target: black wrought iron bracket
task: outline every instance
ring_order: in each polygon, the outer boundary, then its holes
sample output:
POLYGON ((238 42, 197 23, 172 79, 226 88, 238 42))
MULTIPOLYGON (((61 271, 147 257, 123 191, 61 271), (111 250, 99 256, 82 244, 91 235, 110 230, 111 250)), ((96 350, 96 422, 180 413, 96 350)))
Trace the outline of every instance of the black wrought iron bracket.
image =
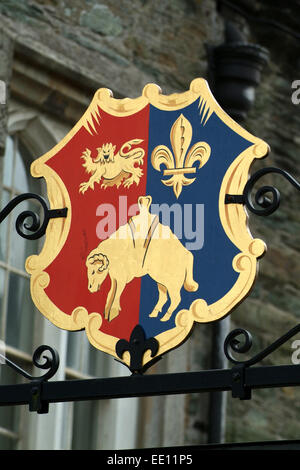
POLYGON ((224 344, 224 351, 229 362, 233 364, 233 368, 209 370, 194 372, 143 375, 133 372, 131 376, 108 378, 102 378, 78 380, 48 381, 57 371, 59 364, 58 354, 54 349, 47 346, 42 346, 36 350, 33 356, 34 366, 49 370, 40 377, 33 377, 21 369, 15 364, 2 356, 2 360, 10 367, 27 379, 29 383, 0 386, 0 406, 11 405, 29 405, 29 410, 40 414, 47 413, 50 403, 122 398, 192 393, 231 391, 232 397, 244 400, 250 399, 252 390, 266 388, 300 386, 300 365, 264 366, 252 367, 272 353, 300 331, 300 323, 258 354, 244 361, 238 361, 232 355, 232 351, 241 354, 249 352, 252 344, 252 337, 248 331, 241 329, 234 329, 226 338, 224 344), (45 359, 41 364, 41 357, 45 359), (51 357, 46 356, 49 352, 51 357))
POLYGON ((16 197, 7 204, 4 209, 1 210, 0 215, 0 225, 7 216, 11 213, 13 209, 23 201, 33 199, 39 202, 43 211, 43 216, 42 223, 39 215, 35 212, 28 210, 19 214, 16 220, 16 229, 18 234, 23 238, 31 240, 40 238, 44 235, 50 219, 54 218, 67 217, 67 208, 55 209, 49 209, 47 202, 43 197, 33 193, 24 193, 16 197), (30 232, 32 233, 26 233, 26 231, 30 232), (29 219, 30 223, 27 223, 29 219))
POLYGON ((252 198, 252 190, 259 179, 267 174, 274 173, 282 176, 300 192, 300 183, 292 176, 287 172, 279 168, 273 167, 267 167, 259 170, 250 177, 245 186, 242 194, 225 194, 225 204, 242 204, 246 206, 248 210, 257 215, 262 216, 268 216, 277 210, 280 204, 280 193, 278 189, 272 186, 266 185, 257 190, 254 199, 256 206, 255 205, 252 198))
MULTIPOLYGON (((36 349, 33 355, 33 364, 40 369, 49 369, 46 373, 40 376, 33 376, 28 373, 6 357, 0 354, 1 363, 6 364, 20 375, 30 381, 29 386, 26 391, 26 393, 23 397, 24 403, 29 404, 29 411, 35 411, 40 414, 48 413, 49 407, 49 403, 43 400, 43 386, 47 380, 53 377, 57 371, 59 366, 59 356, 56 350, 43 344, 36 349), (51 357, 43 353, 50 352, 51 357)), ((9 403, 5 404, 15 404, 15 395, 21 385, 16 385, 12 386, 8 386, 8 397, 9 403)), ((3 386, 0 389, 1 390, 3 386)))
MULTIPOLYGON (((192 372, 144 375, 147 369, 162 358, 157 356, 158 346, 156 338, 147 338, 140 324, 134 328, 129 341, 120 338, 116 346, 116 355, 122 360, 124 352, 128 352, 130 356, 129 370, 132 376, 124 377, 88 379, 81 380, 48 381, 56 374, 59 364, 58 352, 48 346, 40 346, 33 355, 33 363, 36 367, 49 370, 39 377, 32 376, 8 359, 0 355, 3 362, 29 381, 19 385, 0 385, 0 405, 29 405, 29 410, 44 413, 48 412, 49 403, 120 398, 222 391, 231 391, 233 397, 243 400, 251 399, 252 390, 262 388, 300 386, 300 365, 261 366, 255 367, 257 363, 263 360, 300 331, 300 323, 259 353, 247 360, 239 361, 233 357, 232 352, 241 354, 250 352, 252 344, 251 334, 243 329, 234 329, 226 338, 224 344, 224 352, 232 367, 227 369, 217 369, 192 372), (150 349, 153 360, 143 367, 143 356, 150 349)), ((253 174, 246 184, 242 194, 226 194, 225 204, 243 204, 252 212, 258 215, 271 215, 280 205, 280 192, 272 186, 264 186, 255 193, 256 208, 252 200, 251 193, 256 182, 263 176, 269 173, 278 173, 300 191, 300 184, 288 173, 280 169, 271 167, 262 169, 253 174)), ((36 194, 28 193, 17 197, 0 212, 0 223, 22 201, 33 198, 39 201, 44 211, 43 223, 33 211, 24 211, 18 217, 16 223, 17 232, 23 237, 29 239, 36 239, 44 235, 50 218, 67 216, 67 208, 50 210, 45 200, 36 194), (24 223, 30 217, 31 223, 24 223), (28 234, 25 230, 33 233, 28 234)))
MULTIPOLYGON (((232 356, 231 350, 237 353, 247 353, 252 348, 252 335, 246 330, 238 328, 229 333, 224 342, 224 352, 227 358, 235 366, 231 369, 232 373, 232 396, 245 400, 251 398, 252 382, 254 368, 250 370, 250 367, 260 362, 280 347, 298 333, 300 332, 300 324, 298 324, 265 349, 251 358, 244 361, 239 361, 232 356), (243 337, 243 341, 237 340, 241 336, 243 337)), ((288 374, 293 371, 298 375, 300 372, 299 364, 294 366, 273 366, 273 369, 262 367, 266 374, 271 370, 275 370, 277 379, 278 380, 286 374, 286 378, 290 384, 285 386, 299 385, 300 382, 292 380, 297 378, 288 374)), ((284 385, 277 384, 274 386, 279 387, 284 385)), ((265 382, 271 377, 266 377, 265 382)), ((264 382, 262 382, 262 388, 264 388, 264 382)))

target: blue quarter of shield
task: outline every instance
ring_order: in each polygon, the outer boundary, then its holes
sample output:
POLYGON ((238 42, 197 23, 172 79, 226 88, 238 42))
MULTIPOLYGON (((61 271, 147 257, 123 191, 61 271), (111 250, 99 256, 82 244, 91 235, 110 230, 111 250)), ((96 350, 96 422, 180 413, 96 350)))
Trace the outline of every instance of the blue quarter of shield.
POLYGON ((232 260, 240 252, 227 236, 222 226, 219 215, 219 193, 225 173, 234 160, 245 150, 253 144, 238 134, 230 128, 213 112, 207 120, 203 119, 199 105, 199 98, 194 103, 182 109, 174 111, 164 111, 150 105, 148 162, 146 194, 152 196, 152 212, 159 214, 160 222, 166 224, 162 213, 159 209, 164 205, 168 205, 170 216, 168 222, 171 229, 177 236, 181 242, 194 255, 194 279, 199 285, 197 292, 188 292, 182 287, 181 292, 181 301, 169 320, 164 323, 160 320, 168 309, 169 301, 165 304, 161 313, 155 318, 148 318, 158 298, 158 291, 156 282, 148 276, 144 276, 141 283, 140 310, 140 323, 144 329, 147 337, 153 337, 175 326, 176 313, 180 310, 189 308, 193 301, 197 299, 204 299, 209 305, 221 299, 235 284, 239 274, 232 268, 232 260), (177 200, 172 188, 163 184, 161 180, 166 178, 161 171, 154 169, 151 163, 151 155, 155 147, 162 144, 171 149, 170 131, 174 123, 181 114, 192 124, 192 140, 190 146, 200 141, 209 144, 211 151, 210 157, 204 167, 199 169, 196 161, 197 170, 195 174, 187 175, 188 178, 196 178, 192 184, 183 187, 177 200))

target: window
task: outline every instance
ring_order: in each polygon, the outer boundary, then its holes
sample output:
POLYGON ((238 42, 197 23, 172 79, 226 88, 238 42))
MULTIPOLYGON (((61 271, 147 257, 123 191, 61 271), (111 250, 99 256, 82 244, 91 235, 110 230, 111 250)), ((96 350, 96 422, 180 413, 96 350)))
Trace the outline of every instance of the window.
MULTIPOLYGON (((109 375, 109 366, 111 359, 95 348, 90 344, 84 330, 77 332, 68 332, 67 363, 67 377, 71 378, 104 377, 109 375)), ((99 423, 102 403, 97 401, 85 401, 81 402, 76 402, 72 404, 72 431, 71 450, 90 450, 97 449, 97 443, 99 439, 99 423)))
MULTIPOLYGON (((9 346, 30 354, 32 353, 32 343, 34 312, 35 308, 30 296, 29 277, 25 270, 25 261, 28 256, 38 252, 38 241, 29 241, 19 236, 15 229, 15 221, 18 214, 25 210, 39 211, 39 207, 34 200, 21 202, 1 225, 0 240, 0 282, 2 287, 1 298, 1 339, 9 346)), ((3 207, 17 195, 27 192, 39 192, 37 181, 28 177, 30 162, 28 153, 17 137, 8 137, 6 151, 4 159, 2 195, 3 207)))
MULTIPOLYGON (((15 221, 17 216, 25 210, 39 211, 39 207, 32 201, 25 201, 16 207, 0 226, 0 339, 5 345, 7 356, 22 366, 31 364, 35 308, 30 296, 29 277, 25 270, 25 261, 28 256, 38 252, 38 241, 29 241, 19 236, 15 229, 15 221)), ((29 177, 30 156, 27 150, 17 136, 7 138, 5 155, 3 160, 2 183, 2 208, 17 195, 27 192, 39 192, 39 182, 29 177)), ((0 407, 0 449, 12 449, 17 447, 19 437, 20 409, 12 407, 0 407)), ((7 367, 0 367, 1 383, 13 384, 22 379, 16 373, 7 367)))

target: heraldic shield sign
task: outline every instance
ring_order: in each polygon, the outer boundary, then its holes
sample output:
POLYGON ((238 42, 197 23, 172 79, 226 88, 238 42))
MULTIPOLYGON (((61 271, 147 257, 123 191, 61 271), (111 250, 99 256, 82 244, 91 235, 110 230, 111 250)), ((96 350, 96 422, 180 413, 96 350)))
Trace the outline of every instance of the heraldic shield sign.
POLYGON ((251 236, 247 224, 247 214, 243 204, 225 204, 226 194, 241 195, 248 179, 250 167, 254 160, 268 155, 268 145, 242 128, 225 113, 215 100, 204 79, 195 79, 187 92, 165 96, 155 84, 148 84, 139 98, 114 99, 109 89, 98 90, 85 114, 64 139, 32 164, 32 176, 45 178, 51 209, 67 207, 67 217, 50 219, 42 252, 27 259, 26 268, 31 277, 31 295, 39 311, 58 327, 72 331, 84 329, 92 345, 129 365, 129 354, 124 346, 137 326, 149 343, 143 359, 144 365, 179 345, 188 338, 195 322, 206 323, 218 320, 229 314, 248 294, 256 278, 258 260, 265 252, 264 242, 251 236), (156 348, 151 341, 154 337, 156 348))

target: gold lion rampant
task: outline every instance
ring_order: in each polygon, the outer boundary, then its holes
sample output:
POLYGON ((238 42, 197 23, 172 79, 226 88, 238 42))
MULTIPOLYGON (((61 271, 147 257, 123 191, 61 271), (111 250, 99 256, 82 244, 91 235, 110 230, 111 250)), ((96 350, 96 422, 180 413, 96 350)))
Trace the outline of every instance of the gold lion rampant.
POLYGON ((143 164, 143 158, 145 154, 144 150, 140 147, 132 148, 144 141, 140 139, 133 139, 123 144, 119 152, 115 153, 116 146, 111 143, 104 144, 97 149, 98 155, 94 160, 91 155, 91 150, 87 148, 80 157, 84 160, 83 166, 87 172, 92 174, 89 181, 81 183, 79 187, 79 192, 84 193, 90 188, 94 191, 94 184, 102 182, 101 187, 104 188, 116 185, 118 187, 123 183, 124 188, 128 188, 135 182, 137 186, 143 174, 142 169, 134 165, 139 165, 143 164))

